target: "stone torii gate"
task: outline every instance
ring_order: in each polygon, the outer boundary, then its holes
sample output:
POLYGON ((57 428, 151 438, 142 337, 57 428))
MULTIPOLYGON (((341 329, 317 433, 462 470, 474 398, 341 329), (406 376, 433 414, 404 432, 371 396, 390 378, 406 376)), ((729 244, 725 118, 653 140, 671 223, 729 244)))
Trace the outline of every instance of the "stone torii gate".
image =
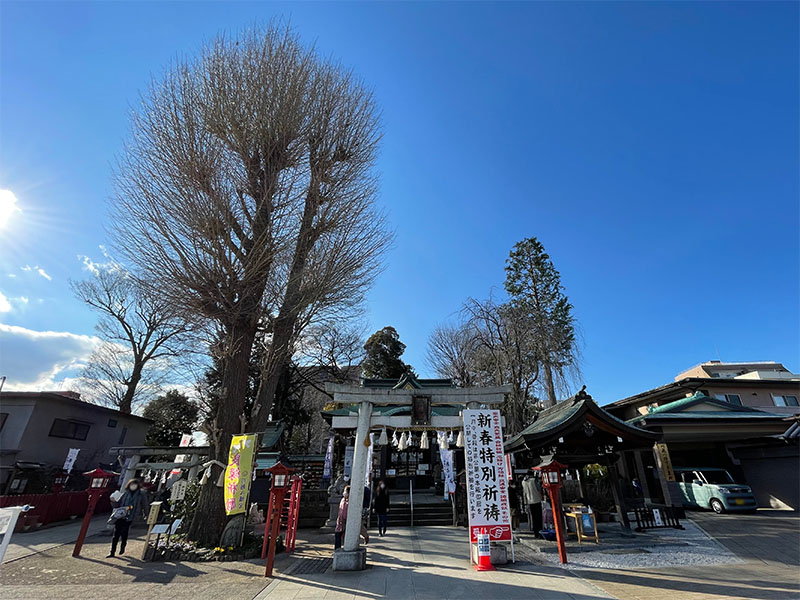
MULTIPOLYGON (((429 398, 430 406, 460 404, 467 408, 479 408, 483 406, 501 404, 511 389, 510 385, 482 388, 379 389, 328 383, 325 390, 334 395, 334 402, 344 404, 358 404, 358 417, 336 417, 335 424, 340 428, 348 425, 356 428, 349 503, 342 549, 334 553, 333 570, 363 570, 366 566, 366 549, 360 546, 359 538, 364 490, 367 471, 368 440, 371 427, 385 426, 397 429, 414 429, 413 415, 373 417, 373 405, 414 406, 415 397, 429 398)), ((434 415, 424 427, 444 429, 463 428, 463 416, 442 416, 434 415)))

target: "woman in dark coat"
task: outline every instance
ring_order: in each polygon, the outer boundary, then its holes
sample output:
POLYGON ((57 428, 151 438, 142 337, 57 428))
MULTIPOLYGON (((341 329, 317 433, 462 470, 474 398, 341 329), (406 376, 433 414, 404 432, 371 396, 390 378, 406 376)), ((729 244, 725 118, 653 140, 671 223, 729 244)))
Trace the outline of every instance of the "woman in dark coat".
POLYGON ((114 524, 114 531, 110 553, 107 558, 115 557, 118 542, 121 541, 119 554, 124 555, 129 531, 131 524, 140 510, 144 497, 144 493, 140 487, 140 483, 138 479, 132 479, 126 484, 125 491, 119 501, 114 503, 115 509, 125 508, 126 510, 124 515, 117 518, 114 524))
POLYGON ((385 535, 388 522, 388 511, 390 503, 389 498, 389 493, 384 482, 381 480, 378 485, 374 497, 374 503, 375 511, 377 515, 379 534, 381 536, 385 535))

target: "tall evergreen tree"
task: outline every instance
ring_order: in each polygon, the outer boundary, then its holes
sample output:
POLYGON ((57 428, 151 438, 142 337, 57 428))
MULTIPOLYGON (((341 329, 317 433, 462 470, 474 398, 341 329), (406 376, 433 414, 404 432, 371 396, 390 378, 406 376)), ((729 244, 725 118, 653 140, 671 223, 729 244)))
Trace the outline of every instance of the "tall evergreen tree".
POLYGON ((364 377, 375 378, 398 379, 407 372, 414 374, 413 368, 405 363, 400 359, 406 347, 399 339, 399 335, 394 327, 387 326, 371 335, 363 347, 366 354, 362 366, 364 377))
POLYGON ((152 419, 153 423, 146 434, 145 443, 150 446, 177 446, 180 441, 182 434, 193 432, 197 424, 199 411, 199 407, 184 394, 173 389, 149 402, 145 407, 142 414, 145 418, 152 419))
POLYGON ((507 260, 505 287, 512 307, 519 317, 527 321, 527 327, 531 335, 537 358, 540 363, 546 393, 545 406, 553 406, 556 402, 556 379, 564 380, 568 369, 577 367, 577 354, 575 324, 572 308, 561 284, 560 275, 540 241, 533 236, 515 244, 507 260))

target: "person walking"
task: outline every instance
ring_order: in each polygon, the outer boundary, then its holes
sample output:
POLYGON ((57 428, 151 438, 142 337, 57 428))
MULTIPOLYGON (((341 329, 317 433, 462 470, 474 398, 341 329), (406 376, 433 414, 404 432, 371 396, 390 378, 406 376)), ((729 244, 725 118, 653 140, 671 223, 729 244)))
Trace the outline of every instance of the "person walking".
MULTIPOLYGON (((335 530, 335 549, 342 547, 343 538, 346 528, 347 514, 349 506, 350 486, 348 485, 344 487, 342 499, 340 499, 339 508, 335 530)), ((369 539, 368 533, 361 519, 360 534, 364 539, 364 543, 368 545, 369 539)))
POLYGON ((118 501, 114 503, 115 507, 111 517, 115 519, 111 550, 106 558, 110 558, 115 557, 118 543, 120 543, 120 550, 119 554, 123 555, 125 551, 130 527, 134 519, 141 509, 144 496, 143 492, 140 488, 140 480, 133 478, 125 485, 125 491, 118 501))
POLYGON ((374 498, 374 506, 378 522, 379 536, 385 536, 388 522, 388 513, 390 502, 389 497, 389 493, 384 481, 380 480, 377 487, 374 498))

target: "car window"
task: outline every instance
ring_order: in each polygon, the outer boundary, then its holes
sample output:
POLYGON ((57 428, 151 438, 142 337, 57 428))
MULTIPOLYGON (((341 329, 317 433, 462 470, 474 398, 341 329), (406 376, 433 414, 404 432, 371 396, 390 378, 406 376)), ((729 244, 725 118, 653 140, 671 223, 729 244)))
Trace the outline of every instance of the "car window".
POLYGON ((721 470, 719 471, 704 471, 703 474, 705 481, 710 484, 725 484, 734 483, 733 480, 727 471, 721 470))

